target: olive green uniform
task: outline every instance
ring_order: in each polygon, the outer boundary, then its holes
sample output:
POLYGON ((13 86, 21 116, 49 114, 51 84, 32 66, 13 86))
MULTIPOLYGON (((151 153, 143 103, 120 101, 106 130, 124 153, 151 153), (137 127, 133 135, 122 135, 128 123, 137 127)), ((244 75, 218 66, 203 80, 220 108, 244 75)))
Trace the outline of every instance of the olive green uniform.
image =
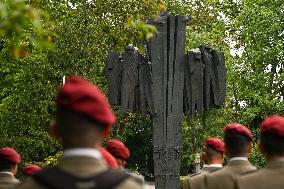
MULTIPOLYGON (((57 165, 58 168, 72 175, 83 178, 86 178, 98 175, 100 173, 108 169, 107 166, 103 160, 91 157, 81 156, 70 156, 68 157, 63 157, 59 162, 57 165)), ((142 189, 142 186, 137 183, 130 177, 121 182, 117 187, 116 185, 115 189, 142 189)), ((40 185, 32 178, 28 178, 26 181, 18 186, 17 189, 45 189, 45 187, 40 185)))
POLYGON ((11 174, 4 172, 0 172, 0 188, 3 189, 7 189, 12 188, 16 185, 20 183, 20 181, 16 179, 12 173, 11 174))
POLYGON ((256 166, 255 168, 249 161, 243 160, 236 160, 232 161, 229 161, 228 165, 226 166, 222 169, 210 174, 206 174, 205 179, 205 184, 207 189, 234 189, 235 181, 236 177, 241 174, 251 171, 256 170, 256 166))
POLYGON ((201 189, 205 188, 205 174, 211 173, 220 169, 222 168, 220 167, 205 167, 203 170, 197 173, 187 177, 184 182, 184 189, 201 189))
POLYGON ((268 163, 266 167, 257 171, 240 176, 237 180, 237 188, 240 189, 270 189, 268 188, 275 189, 283 189, 284 187, 284 160, 275 160, 277 161, 272 161, 268 163))

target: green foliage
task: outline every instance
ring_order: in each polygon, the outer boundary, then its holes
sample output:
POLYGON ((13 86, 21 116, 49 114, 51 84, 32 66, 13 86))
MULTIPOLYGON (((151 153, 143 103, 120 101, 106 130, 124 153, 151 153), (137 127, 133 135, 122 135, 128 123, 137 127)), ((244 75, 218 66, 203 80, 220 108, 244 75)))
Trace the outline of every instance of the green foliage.
POLYGON ((47 22, 47 16, 43 14, 43 12, 27 4, 26 4, 24 0, 8 0, 0 2, 0 36, 2 39, 2 43, 6 43, 9 48, 11 55, 15 57, 23 57, 27 56, 30 46, 37 48, 44 48, 51 46, 50 39, 54 34, 50 31, 45 28, 44 24, 51 27, 51 23, 47 22))
MULTIPOLYGON (((45 162, 44 165, 53 165, 58 157, 59 146, 46 132, 55 108, 54 102, 56 89, 62 83, 62 77, 74 74, 80 74, 95 82, 98 86, 107 91, 106 81, 104 75, 104 60, 108 50, 112 49, 120 51, 128 44, 132 44, 143 50, 143 41, 152 37, 156 30, 151 26, 142 21, 148 18, 158 17, 160 11, 168 7, 168 13, 184 14, 189 16, 187 31, 186 46, 188 50, 205 43, 225 52, 227 71, 227 94, 226 103, 223 109, 208 111, 203 117, 197 116, 190 120, 184 117, 182 128, 183 132, 183 167, 187 168, 194 158, 193 154, 197 153, 206 137, 222 137, 223 128, 226 123, 236 121, 245 124, 254 132, 255 142, 258 136, 258 126, 264 117, 272 113, 283 114, 284 107, 283 100, 283 77, 284 43, 283 39, 284 23, 283 10, 284 6, 282 1, 247 0, 239 1, 224 0, 221 4, 218 0, 186 1, 135 0, 99 0, 92 2, 73 0, 68 3, 62 0, 55 1, 41 0, 7 0, 0 3, 0 104, 0 146, 13 146, 21 152, 24 162, 45 162), (230 53, 234 44, 234 50, 243 50, 242 55, 233 57, 230 53), (41 47, 45 47, 46 42, 52 42, 54 48, 43 51, 41 47), (27 58, 14 60, 13 56, 27 58)), ((137 114, 121 115, 119 108, 115 108, 119 118, 112 137, 123 139, 132 151, 132 158, 128 163, 129 168, 135 169, 147 166, 148 170, 153 170, 151 134, 152 130, 150 118, 143 119, 137 114)), ((255 146, 249 159, 256 165, 262 166, 266 163, 255 146)))

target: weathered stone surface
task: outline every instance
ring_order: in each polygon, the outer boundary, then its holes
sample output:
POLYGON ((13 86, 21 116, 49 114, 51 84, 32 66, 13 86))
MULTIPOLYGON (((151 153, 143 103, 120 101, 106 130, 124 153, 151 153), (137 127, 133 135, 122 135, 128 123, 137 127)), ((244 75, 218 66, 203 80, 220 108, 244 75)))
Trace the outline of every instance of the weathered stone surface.
POLYGON ((120 103, 120 90, 121 84, 122 68, 122 64, 120 58, 120 53, 118 53, 114 51, 109 51, 108 55, 105 62, 105 73, 107 77, 108 85, 108 98, 111 105, 119 105, 120 103))

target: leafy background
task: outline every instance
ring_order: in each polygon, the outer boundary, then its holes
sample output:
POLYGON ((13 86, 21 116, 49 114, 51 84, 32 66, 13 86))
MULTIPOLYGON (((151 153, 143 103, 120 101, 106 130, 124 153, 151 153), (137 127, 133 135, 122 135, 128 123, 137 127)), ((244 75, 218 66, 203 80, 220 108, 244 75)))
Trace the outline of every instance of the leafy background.
MULTIPOLYGON (((194 158, 194 154, 200 151, 201 144, 207 136, 217 136, 222 138, 222 129, 226 123, 236 121, 246 125, 253 131, 256 144, 259 123, 269 114, 283 114, 284 78, 283 72, 284 48, 283 32, 284 28, 284 2, 280 1, 254 0, 243 0, 239 1, 225 0, 187 0, 182 1, 142 0, 98 0, 94 1, 64 0, 59 0, 51 2, 47 0, 6 0, 0 2, 0 135, 0 146, 13 146, 23 155, 23 163, 38 163, 42 165, 53 165, 59 156, 60 146, 47 133, 48 126, 53 119, 55 107, 54 100, 57 87, 62 83, 62 77, 74 74, 80 74, 93 81, 103 90, 107 92, 107 86, 103 71, 104 59, 109 49, 122 50, 128 43, 136 46, 143 52, 142 40, 151 36, 155 29, 143 23, 143 19, 157 17, 160 11, 166 9, 170 12, 177 14, 184 14, 189 16, 189 22, 187 28, 186 49, 191 49, 205 43, 225 52, 227 71, 227 96, 225 106, 221 109, 208 111, 203 117, 198 116, 189 121, 185 116, 182 126, 183 130, 183 150, 182 173, 186 174, 194 158)), ((150 118, 141 118, 139 114, 132 113, 125 115, 120 114, 119 107, 114 107, 119 118, 111 137, 122 139, 131 150, 132 157, 127 166, 132 169, 139 169, 146 168, 149 172, 153 172, 152 147, 151 140, 152 128, 150 118)), ((257 166, 263 166, 265 162, 264 158, 260 155, 255 144, 250 160, 257 166)))

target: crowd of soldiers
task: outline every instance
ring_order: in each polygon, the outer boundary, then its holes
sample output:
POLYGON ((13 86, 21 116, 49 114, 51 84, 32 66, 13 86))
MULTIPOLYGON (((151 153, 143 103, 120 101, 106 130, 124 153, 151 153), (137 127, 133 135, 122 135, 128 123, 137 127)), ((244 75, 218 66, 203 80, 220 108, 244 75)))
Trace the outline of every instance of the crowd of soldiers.
POLYGON ((192 175, 187 176, 184 185, 184 189, 269 189, 267 188, 276 189, 284 188, 284 181, 283 177, 284 173, 284 117, 277 115, 268 116, 260 125, 258 145, 261 152, 267 159, 267 164, 265 168, 258 169, 249 162, 248 157, 252 150, 253 142, 252 144, 253 137, 251 131, 245 126, 239 123, 233 123, 227 124, 224 128, 224 142, 217 138, 209 138, 204 142, 202 159, 206 165, 198 172, 192 175), (225 155, 228 159, 228 164, 223 167, 225 155))
MULTIPOLYGON (((23 189, 66 189, 109 189, 113 188, 120 189, 134 189, 144 188, 144 182, 143 177, 124 169, 126 162, 130 155, 128 148, 120 141, 115 139, 109 140, 105 148, 102 147, 102 142, 108 137, 115 122, 116 118, 104 94, 94 85, 89 81, 77 76, 72 76, 67 80, 65 84, 58 89, 56 100, 56 120, 50 129, 50 135, 56 138, 62 146, 63 150, 62 156, 59 160, 56 166, 42 169, 38 166, 34 165, 27 165, 23 170, 24 178, 20 181, 15 178, 17 171, 17 167, 21 160, 20 154, 10 147, 4 147, 0 149, 0 189, 12 188, 23 189)), ((224 127, 224 142, 217 138, 209 138, 204 142, 202 159, 206 164, 201 171, 187 177, 184 184, 184 189, 266 189, 269 187, 275 189, 284 188, 284 179, 282 179, 284 171, 284 118, 277 115, 273 115, 266 118, 260 125, 260 132, 259 147, 261 151, 267 159, 267 166, 259 170, 248 161, 248 157, 252 149, 252 143, 253 137, 251 131, 246 127, 239 123, 230 123, 224 127), (228 159, 228 164, 223 167, 225 155, 228 159)))

